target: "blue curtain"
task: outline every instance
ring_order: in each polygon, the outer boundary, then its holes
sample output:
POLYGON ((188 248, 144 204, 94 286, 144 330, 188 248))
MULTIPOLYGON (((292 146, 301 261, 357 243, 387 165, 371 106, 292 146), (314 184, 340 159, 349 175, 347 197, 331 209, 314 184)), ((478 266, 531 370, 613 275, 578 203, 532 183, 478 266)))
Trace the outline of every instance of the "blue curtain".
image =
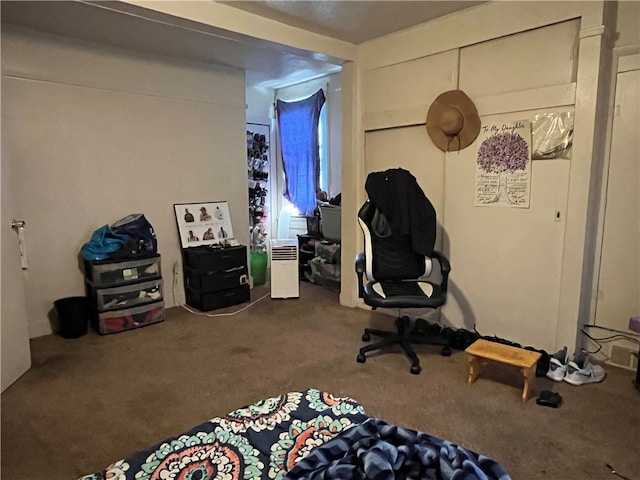
POLYGON ((321 89, 309 98, 295 102, 285 102, 278 99, 276 105, 280 143, 285 177, 285 183, 283 195, 305 216, 312 216, 316 205, 316 193, 319 187, 319 175, 320 167, 319 163, 318 124, 321 109, 325 102, 324 91, 321 89))

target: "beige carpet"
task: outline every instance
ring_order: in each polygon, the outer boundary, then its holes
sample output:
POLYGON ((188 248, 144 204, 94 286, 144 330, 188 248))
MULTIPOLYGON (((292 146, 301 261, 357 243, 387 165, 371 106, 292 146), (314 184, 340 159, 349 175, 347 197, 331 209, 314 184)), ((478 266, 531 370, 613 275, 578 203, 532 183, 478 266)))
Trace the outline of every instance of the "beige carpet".
MULTIPOLYGON (((338 306, 337 294, 304 282, 299 300, 265 300, 234 317, 210 318, 192 315, 179 308, 168 310, 165 323, 104 337, 93 333, 72 341, 53 335, 32 340, 33 367, 2 395, 2 480, 70 479, 102 469, 110 463, 211 418, 269 396, 312 387, 357 399, 370 415, 458 443, 501 462, 515 479, 612 479, 607 463, 631 479, 640 479, 640 393, 632 387, 633 372, 606 366, 608 376, 604 383, 579 387, 538 379, 536 391, 554 388, 566 400, 559 410, 538 406, 533 398, 523 405, 520 399, 522 382, 518 372, 508 367, 492 366, 472 385, 467 385, 467 357, 461 351, 448 358, 439 356, 439 347, 417 346, 424 371, 418 376, 410 375, 408 359, 399 352, 372 357, 363 365, 355 361, 363 326, 391 327, 392 319, 381 314, 338 306)), ((264 293, 264 289, 254 289, 254 297, 264 293)))

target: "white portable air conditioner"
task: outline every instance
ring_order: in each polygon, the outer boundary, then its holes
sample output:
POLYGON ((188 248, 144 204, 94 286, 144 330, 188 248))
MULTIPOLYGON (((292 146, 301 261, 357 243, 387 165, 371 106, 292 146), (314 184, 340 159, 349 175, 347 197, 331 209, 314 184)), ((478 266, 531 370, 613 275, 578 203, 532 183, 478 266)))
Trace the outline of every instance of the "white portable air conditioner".
POLYGON ((298 253, 298 247, 297 240, 271 240, 270 244, 271 254, 271 298, 299 298, 299 276, 298 253))

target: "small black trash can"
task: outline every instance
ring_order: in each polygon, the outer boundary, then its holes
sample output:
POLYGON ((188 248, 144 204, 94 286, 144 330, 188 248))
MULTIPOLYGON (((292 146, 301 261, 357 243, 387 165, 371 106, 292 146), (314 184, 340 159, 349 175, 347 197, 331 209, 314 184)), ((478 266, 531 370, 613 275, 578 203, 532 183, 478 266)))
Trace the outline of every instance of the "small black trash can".
POLYGON ((57 315, 59 323, 59 333, 65 338, 77 338, 86 334, 88 329, 88 324, 90 312, 90 303, 88 297, 69 297, 54 301, 54 305, 57 315))

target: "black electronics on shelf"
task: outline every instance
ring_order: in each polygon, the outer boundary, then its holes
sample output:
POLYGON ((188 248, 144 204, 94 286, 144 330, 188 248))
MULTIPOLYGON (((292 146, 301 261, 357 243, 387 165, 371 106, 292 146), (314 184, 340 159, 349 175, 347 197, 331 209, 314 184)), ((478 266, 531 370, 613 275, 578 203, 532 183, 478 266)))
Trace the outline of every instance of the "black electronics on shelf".
POLYGON ((247 251, 245 246, 222 247, 199 246, 183 249, 184 283, 186 300, 186 304, 201 311, 208 311, 226 307, 246 302, 250 300, 250 292, 247 261, 247 251))
POLYGON ((134 259, 93 261, 85 260, 84 267, 86 292, 93 305, 92 326, 100 334, 116 333, 164 321, 163 283, 161 273, 160 254, 154 254, 134 259))

